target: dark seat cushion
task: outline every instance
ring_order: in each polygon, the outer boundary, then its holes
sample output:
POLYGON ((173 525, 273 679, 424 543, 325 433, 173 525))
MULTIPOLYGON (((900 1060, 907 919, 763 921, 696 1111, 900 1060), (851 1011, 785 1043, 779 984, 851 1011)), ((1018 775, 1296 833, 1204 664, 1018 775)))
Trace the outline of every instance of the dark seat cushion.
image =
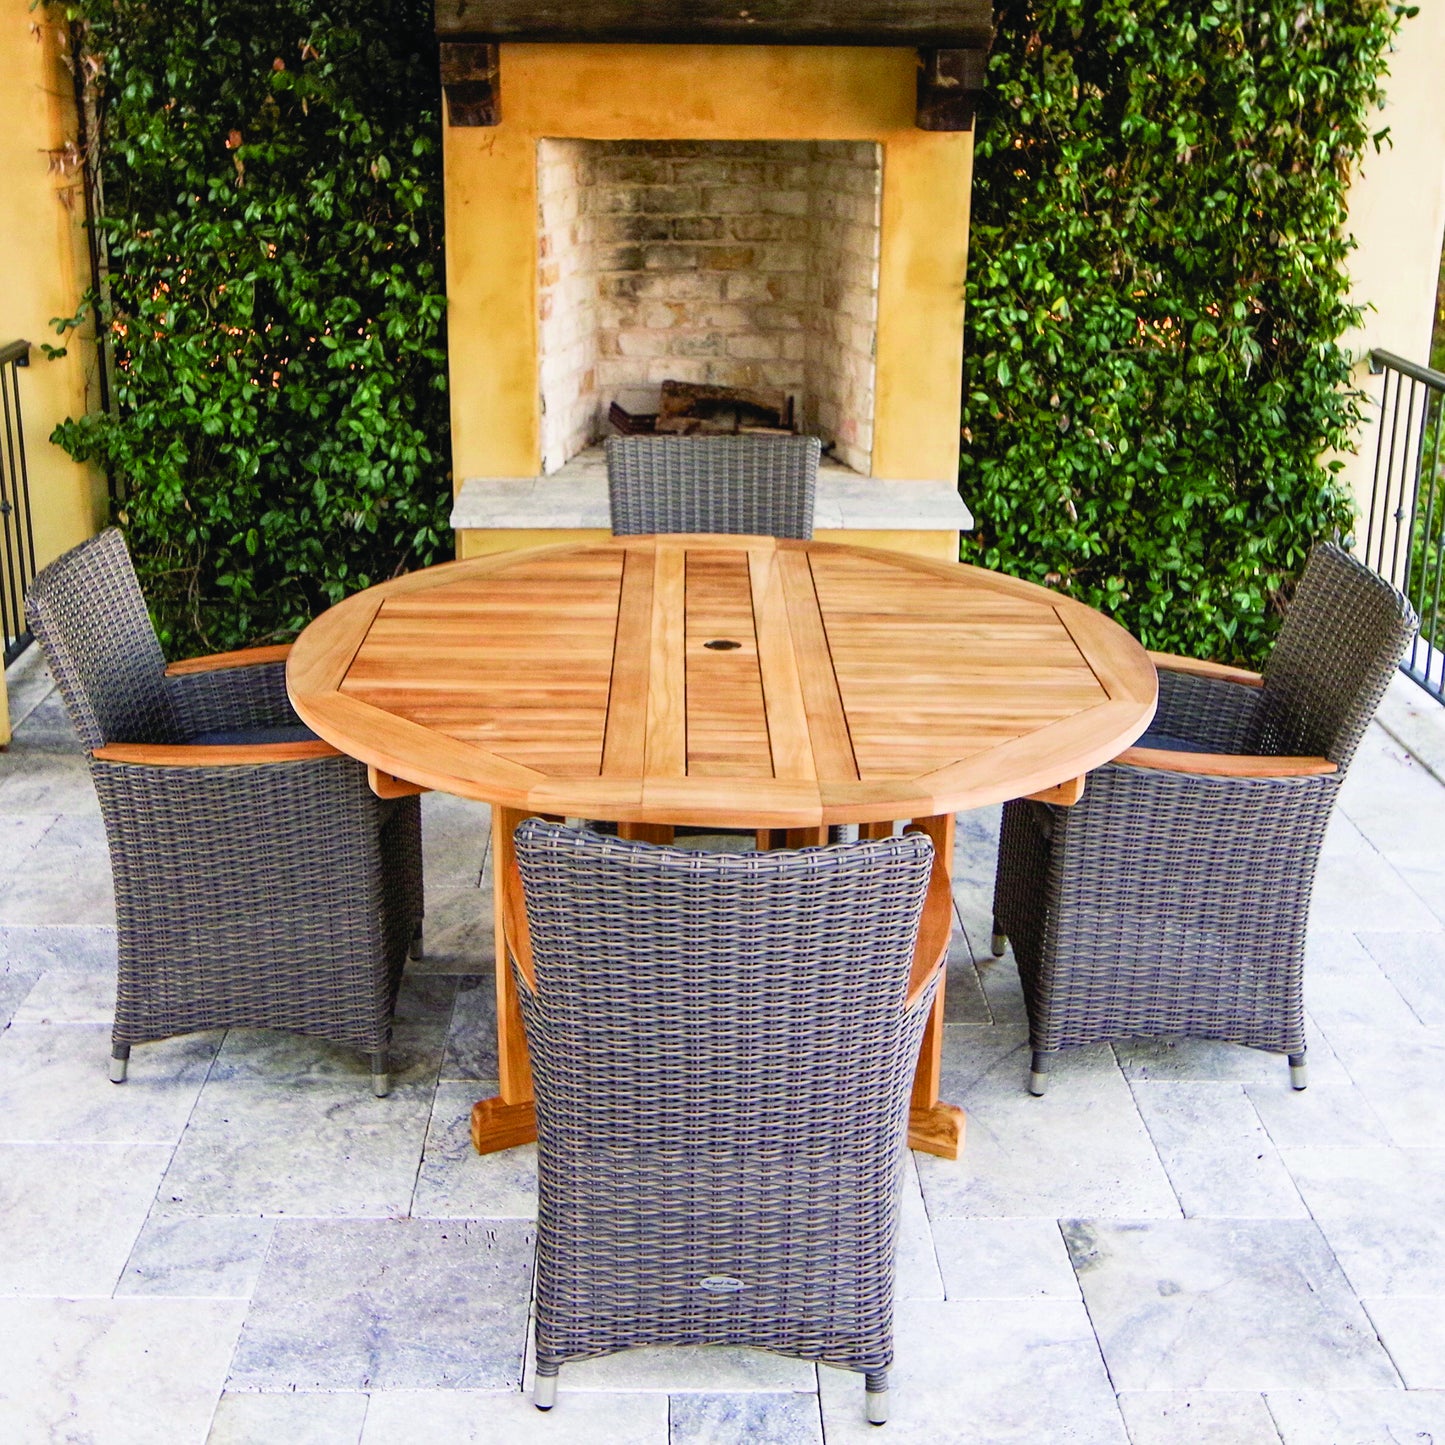
POLYGON ((1213 746, 1151 729, 1138 738, 1134 746, 1166 751, 1193 753, 1215 753, 1226 751, 1213 746))
POLYGON ((317 740, 317 735, 299 722, 286 725, 251 728, 214 730, 198 734, 185 741, 192 745, 231 746, 261 745, 312 741, 317 740))

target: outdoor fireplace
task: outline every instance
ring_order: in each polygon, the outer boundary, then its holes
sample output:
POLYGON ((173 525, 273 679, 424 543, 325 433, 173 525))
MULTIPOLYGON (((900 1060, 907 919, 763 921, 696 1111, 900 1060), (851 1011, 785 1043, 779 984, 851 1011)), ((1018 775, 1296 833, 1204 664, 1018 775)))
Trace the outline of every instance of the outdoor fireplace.
POLYGON ((598 442, 639 417, 674 416, 679 387, 729 388, 734 426, 792 427, 820 437, 825 449, 817 528, 956 557, 957 531, 971 522, 956 493, 972 112, 989 35, 990 9, 974 0, 946 7, 905 0, 817 0, 788 14, 712 9, 695 1, 570 5, 553 0, 438 0, 446 110, 445 165, 453 464, 460 495, 453 519, 462 556, 543 539, 578 539, 606 526, 598 442))

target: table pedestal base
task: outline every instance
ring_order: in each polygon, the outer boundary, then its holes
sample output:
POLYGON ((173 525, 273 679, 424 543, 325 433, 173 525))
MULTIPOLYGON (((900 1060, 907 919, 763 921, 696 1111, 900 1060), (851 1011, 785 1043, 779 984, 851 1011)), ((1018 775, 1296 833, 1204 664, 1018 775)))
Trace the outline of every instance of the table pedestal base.
POLYGON ((950 1160, 957 1160, 963 1148, 966 1125, 965 1111, 957 1106, 940 1102, 929 1106, 914 1105, 909 1112, 908 1146, 912 1149, 950 1160))
POLYGON ((535 1103, 532 1099, 510 1104, 498 1096, 478 1101, 473 1107, 471 1117, 471 1137, 475 1150, 480 1154, 496 1152, 535 1141, 537 1137, 535 1103))

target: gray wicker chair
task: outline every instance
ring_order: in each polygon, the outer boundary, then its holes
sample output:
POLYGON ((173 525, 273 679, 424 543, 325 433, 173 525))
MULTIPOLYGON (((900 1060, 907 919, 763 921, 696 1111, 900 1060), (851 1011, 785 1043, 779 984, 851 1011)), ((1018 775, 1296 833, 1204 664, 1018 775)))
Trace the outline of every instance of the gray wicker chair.
POLYGON ((821 444, 816 437, 749 435, 712 437, 610 437, 606 443, 612 533, 616 535, 707 532, 763 535, 806 540, 812 538, 816 479, 821 444))
POLYGON ((1347 768, 1417 622, 1407 601, 1388 584, 1332 543, 1314 548, 1262 678, 1239 670, 1156 655, 1161 680, 1157 715, 1137 747, 1090 774, 1081 801, 1069 809, 1017 801, 1004 808, 994 899, 994 955, 1011 939, 1024 988, 1032 1047, 1031 1091, 1043 1094, 1052 1057, 1061 1048, 1138 1035, 1220 1039, 1289 1055, 1293 1086, 1306 1087, 1302 970, 1311 890, 1323 836, 1347 768))
POLYGON ((533 819, 515 834, 527 918, 512 920, 512 939, 536 1094, 539 1194, 536 1324, 536 1405, 551 1408, 562 1363, 646 1345, 744 1344, 866 1373, 870 1419, 886 1417, 886 1372, 891 1363, 893 1267, 911 1078, 947 944, 930 922, 920 935, 920 911, 946 883, 922 834, 787 853, 706 853, 617 840, 533 819))
POLYGON ((195 1031, 234 1026, 283 1029, 347 1044, 369 1054, 375 1093, 386 1094, 394 1004, 409 943, 419 945, 423 895, 418 799, 382 802, 369 791, 365 766, 337 753, 301 727, 286 698, 283 648, 233 654, 167 671, 121 534, 112 528, 71 551, 39 573, 27 596, 27 614, 89 759, 107 833, 115 890, 118 931, 118 981, 111 1078, 123 1082, 132 1045, 195 1031))

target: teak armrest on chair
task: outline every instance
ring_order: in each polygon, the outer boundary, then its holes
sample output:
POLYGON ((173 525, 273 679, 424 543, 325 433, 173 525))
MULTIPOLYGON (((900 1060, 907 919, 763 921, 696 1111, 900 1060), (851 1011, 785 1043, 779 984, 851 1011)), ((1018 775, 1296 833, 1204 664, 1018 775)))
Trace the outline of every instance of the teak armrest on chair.
POLYGON ((258 647, 186 659, 168 664, 165 669, 165 676, 182 676, 236 668, 285 662, 291 649, 290 643, 277 645, 258 647))
POLYGON ((1263 687, 1264 680, 1261 674, 1245 669, 1215 662, 1151 651, 1148 655, 1157 669, 1181 673, 1254 687, 1263 687))
POLYGON ((204 767, 264 764, 313 760, 343 756, 338 749, 319 739, 293 742, 248 745, 150 744, 109 744, 94 750, 90 757, 102 762, 165 767, 204 767))
POLYGON ((1131 747, 1112 760, 1118 764, 1167 772, 1219 777, 1270 779, 1328 775, 1338 772, 1337 765, 1326 758, 1305 756, 1273 756, 1202 753, 1131 747))

